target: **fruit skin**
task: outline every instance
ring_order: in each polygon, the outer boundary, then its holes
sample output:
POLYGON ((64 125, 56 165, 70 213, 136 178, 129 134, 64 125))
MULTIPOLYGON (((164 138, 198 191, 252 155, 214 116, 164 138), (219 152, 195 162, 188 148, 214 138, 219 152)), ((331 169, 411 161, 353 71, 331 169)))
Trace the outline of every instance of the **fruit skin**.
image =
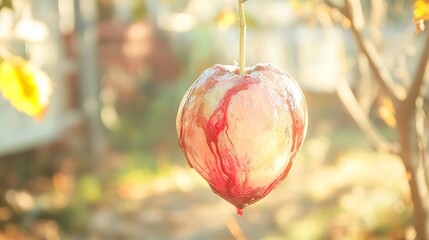
POLYGON ((194 168, 208 183, 214 192, 240 209, 258 201, 264 197, 285 179, 299 150, 306 135, 307 123, 307 107, 304 95, 295 80, 288 74, 269 64, 257 64, 251 68, 247 68, 245 74, 239 75, 238 68, 234 66, 216 65, 206 70, 187 91, 180 105, 176 121, 176 125, 180 146, 187 159, 189 166, 194 168))

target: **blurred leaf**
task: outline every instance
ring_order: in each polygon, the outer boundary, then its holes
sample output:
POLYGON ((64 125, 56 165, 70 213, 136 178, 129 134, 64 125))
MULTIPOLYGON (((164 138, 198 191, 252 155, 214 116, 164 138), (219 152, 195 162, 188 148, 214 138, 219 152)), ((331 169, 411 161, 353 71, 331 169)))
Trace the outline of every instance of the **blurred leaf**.
POLYGON ((234 25, 236 24, 237 20, 236 12, 232 9, 228 7, 227 8, 223 8, 218 14, 215 19, 215 21, 220 29, 224 31, 228 30, 230 28, 234 25))
POLYGON ((246 14, 246 24, 248 28, 255 28, 259 27, 258 21, 258 17, 254 15, 247 13, 246 14))
MULTIPOLYGON (((238 29, 238 22, 237 11, 231 8, 227 7, 221 10, 215 18, 215 21, 218 26, 220 30, 225 31, 229 30, 232 26, 234 29, 234 27, 238 29)), ((256 16, 249 14, 251 13, 246 13, 246 24, 248 28, 254 28, 258 27, 258 21, 256 16)))
POLYGON ((28 115, 36 120, 38 120, 42 118, 46 112, 50 97, 52 93, 52 83, 46 73, 37 68, 27 61, 19 57, 12 57, 14 58, 0 60, 0 91, 6 99, 10 101, 13 106, 18 110, 28 115))
POLYGON ((378 107, 377 112, 379 116, 389 127, 394 128, 395 128, 397 123, 396 124, 395 112, 392 101, 389 98, 385 97, 381 97, 378 103, 378 107))
POLYGON ((416 32, 418 33, 425 30, 424 22, 425 20, 429 20, 429 0, 416 0, 414 4, 414 13, 413 20, 416 25, 416 32))

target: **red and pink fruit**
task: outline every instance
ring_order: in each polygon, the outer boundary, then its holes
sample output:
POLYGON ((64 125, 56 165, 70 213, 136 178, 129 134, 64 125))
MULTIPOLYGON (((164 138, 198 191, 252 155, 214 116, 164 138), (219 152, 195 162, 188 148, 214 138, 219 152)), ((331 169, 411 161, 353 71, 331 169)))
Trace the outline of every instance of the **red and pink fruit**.
POLYGON ((206 70, 189 89, 182 100, 178 113, 176 125, 179 139, 179 144, 185 155, 189 165, 195 169, 208 183, 214 192, 237 207, 240 216, 243 208, 263 198, 285 179, 299 151, 306 134, 307 124, 307 108, 304 96, 296 81, 289 75, 278 68, 268 64, 258 64, 251 68, 247 68, 245 74, 240 75, 237 67, 233 66, 216 65, 206 70))

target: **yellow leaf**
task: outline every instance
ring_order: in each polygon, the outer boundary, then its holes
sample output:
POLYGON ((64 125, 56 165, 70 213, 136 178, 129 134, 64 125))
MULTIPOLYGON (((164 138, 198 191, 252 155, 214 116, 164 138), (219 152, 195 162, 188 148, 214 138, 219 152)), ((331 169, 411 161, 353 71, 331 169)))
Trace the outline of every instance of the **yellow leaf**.
POLYGON ((414 13, 413 20, 416 25, 416 32, 418 33, 424 30, 425 29, 424 22, 425 20, 429 20, 429 0, 415 0, 414 7, 414 13))
POLYGON ((383 96, 379 99, 378 103, 378 107, 377 112, 379 116, 389 127, 394 128, 396 127, 397 121, 396 123, 395 112, 394 107, 392 101, 388 98, 383 96))
POLYGON ((223 8, 216 17, 215 20, 219 28, 224 31, 228 30, 231 26, 235 24, 237 20, 236 14, 234 10, 230 8, 223 8))
POLYGON ((0 60, 0 93, 18 110, 37 120, 41 119, 46 111, 52 91, 52 83, 46 73, 19 57, 12 57, 14 58, 0 60))

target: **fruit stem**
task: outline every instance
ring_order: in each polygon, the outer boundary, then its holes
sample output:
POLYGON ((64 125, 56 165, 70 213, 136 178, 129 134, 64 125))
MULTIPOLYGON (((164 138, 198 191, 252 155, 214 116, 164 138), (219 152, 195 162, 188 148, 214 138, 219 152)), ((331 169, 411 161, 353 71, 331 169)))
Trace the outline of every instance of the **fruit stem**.
POLYGON ((246 22, 244 8, 244 2, 247 0, 237 0, 238 2, 239 22, 240 35, 239 54, 239 72, 241 76, 245 73, 245 47, 246 31, 247 25, 246 27, 246 22))

